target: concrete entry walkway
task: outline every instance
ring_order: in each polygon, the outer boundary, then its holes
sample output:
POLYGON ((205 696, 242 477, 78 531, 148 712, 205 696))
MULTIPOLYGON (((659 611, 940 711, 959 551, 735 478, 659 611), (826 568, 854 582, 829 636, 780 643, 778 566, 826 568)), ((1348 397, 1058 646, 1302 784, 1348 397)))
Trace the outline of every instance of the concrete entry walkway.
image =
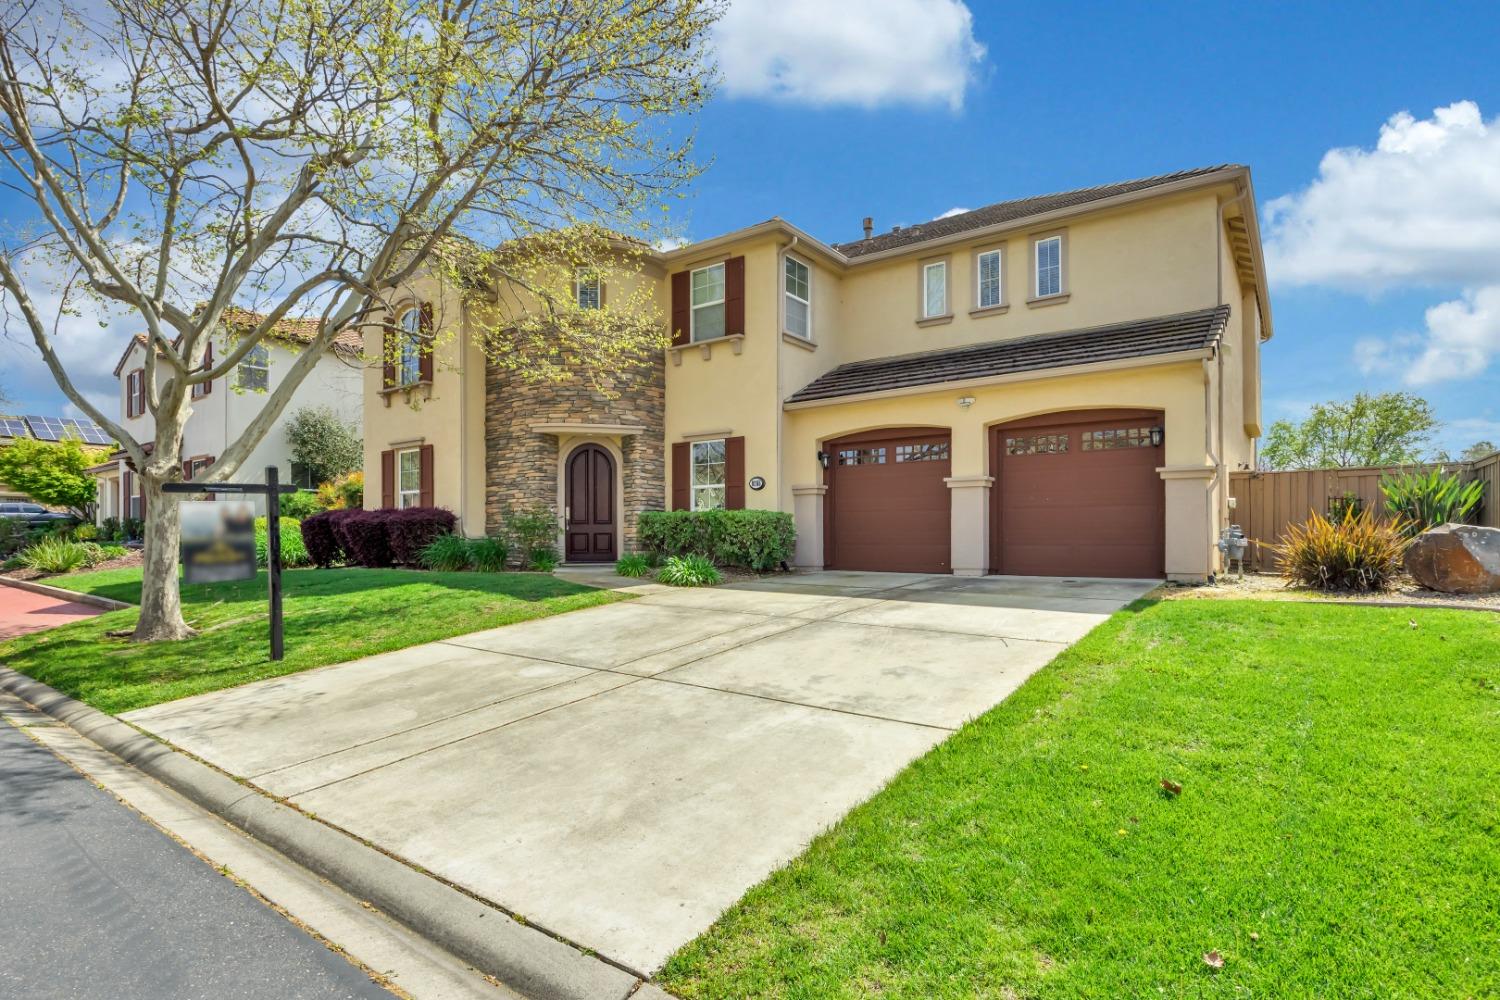
POLYGON ((1150 590, 1154 581, 1021 579, 823 572, 698 591, 639 585, 639 599, 478 633, 129 713, 127 720, 378 846, 639 973, 651 973, 743 893, 956 727, 1000 701, 1055 655, 1124 604, 1150 590))

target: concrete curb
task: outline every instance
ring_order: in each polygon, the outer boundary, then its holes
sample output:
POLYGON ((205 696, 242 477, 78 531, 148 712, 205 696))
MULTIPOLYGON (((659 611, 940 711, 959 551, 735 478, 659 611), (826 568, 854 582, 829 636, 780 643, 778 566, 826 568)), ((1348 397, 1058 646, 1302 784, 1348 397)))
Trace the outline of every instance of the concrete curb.
POLYGON ((131 604, 90 594, 76 592, 33 581, 20 580, 6 577, 0 577, 0 584, 72 602, 98 607, 104 610, 117 610, 135 607, 131 604))
POLYGON ((534 1000, 622 1000, 636 990, 639 979, 583 953, 278 802, 146 736, 126 724, 9 668, 0 667, 0 689, 15 695, 306 868, 380 910, 515 991, 534 1000))

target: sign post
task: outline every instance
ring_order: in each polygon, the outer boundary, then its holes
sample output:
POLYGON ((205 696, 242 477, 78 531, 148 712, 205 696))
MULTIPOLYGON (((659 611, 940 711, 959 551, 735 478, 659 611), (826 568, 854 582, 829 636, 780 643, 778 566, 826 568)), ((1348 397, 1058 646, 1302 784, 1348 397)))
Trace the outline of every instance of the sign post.
MULTIPOLYGON (((297 492, 297 486, 279 484, 279 469, 275 466, 267 466, 265 483, 214 483, 210 484, 176 483, 163 484, 162 491, 168 493, 205 494, 216 496, 263 495, 267 497, 267 552, 270 616, 270 660, 277 661, 283 659, 284 651, 280 541, 280 494, 297 492)), ((248 572, 243 572, 233 561, 234 546, 227 543, 225 537, 229 519, 223 518, 224 523, 217 532, 210 530, 210 543, 221 569, 211 578, 218 580, 253 578, 255 572, 253 553, 248 561, 248 572), (220 555, 226 551, 231 558, 225 559, 220 555)), ((201 556, 202 540, 194 539, 190 549, 188 537, 183 535, 183 562, 191 574, 201 556)))

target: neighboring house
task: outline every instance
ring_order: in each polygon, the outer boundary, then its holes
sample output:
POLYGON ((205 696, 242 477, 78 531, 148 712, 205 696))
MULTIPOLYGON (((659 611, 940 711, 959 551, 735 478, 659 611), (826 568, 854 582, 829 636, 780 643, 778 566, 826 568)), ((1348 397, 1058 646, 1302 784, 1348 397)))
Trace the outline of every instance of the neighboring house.
MULTIPOLYGON (((0 415, 0 448, 6 447, 13 441, 32 438, 42 441, 54 442, 72 438, 88 446, 103 446, 111 443, 108 435, 93 420, 34 415, 0 415)), ((0 501, 17 501, 29 499, 22 493, 0 481, 0 501)))
MULTIPOLYGON (((673 345, 660 357, 615 374, 618 399, 593 392, 583 382, 526 384, 487 366, 454 290, 421 283, 396 312, 411 341, 401 364, 366 371, 366 506, 442 505, 456 512, 469 535, 497 529, 505 509, 541 504, 556 509, 565 559, 606 561, 633 547, 635 517, 644 509, 763 508, 795 514, 798 566, 863 570, 1202 579, 1219 568, 1214 540, 1231 518, 1228 471, 1253 467, 1261 422, 1260 347, 1273 330, 1249 169, 1221 166, 1007 202, 877 235, 867 218, 862 239, 830 246, 780 218, 649 256, 644 271, 621 280, 650 282, 673 345), (435 328, 440 333, 434 358, 420 348, 435 328)), ((581 303, 608 302, 604 287, 581 287, 581 303)), ((370 332, 366 352, 383 350, 370 332)))
MULTIPOLYGON (((250 351, 229 375, 192 387, 190 400, 191 412, 185 426, 182 450, 184 479, 190 478, 209 466, 238 437, 260 410, 301 349, 316 333, 316 320, 287 319, 250 351)), ((338 334, 332 346, 295 391, 283 414, 287 417, 304 407, 327 406, 353 427, 362 427, 362 366, 359 334, 348 331, 338 334)), ((154 420, 148 406, 145 389, 146 335, 134 336, 113 371, 120 384, 120 425, 149 449, 154 438, 154 420)), ((123 451, 92 470, 99 480, 98 518, 142 517, 145 499, 141 483, 123 451)), ((282 481, 309 488, 317 486, 291 460, 291 449, 281 422, 274 424, 229 482, 263 481, 265 467, 277 465, 282 481)), ((209 360, 228 351, 233 331, 259 322, 260 317, 237 313, 233 325, 212 336, 209 360)), ((253 497, 257 512, 264 513, 264 497, 253 497)), ((158 385, 166 381, 164 365, 157 372, 158 385)))

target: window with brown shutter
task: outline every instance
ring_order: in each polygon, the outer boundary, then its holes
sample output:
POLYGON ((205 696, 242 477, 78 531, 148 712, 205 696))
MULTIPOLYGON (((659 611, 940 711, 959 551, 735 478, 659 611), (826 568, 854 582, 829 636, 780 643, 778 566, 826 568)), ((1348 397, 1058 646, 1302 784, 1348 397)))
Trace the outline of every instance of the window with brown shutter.
POLYGON ((725 293, 725 336, 743 335, 746 331, 745 318, 745 259, 742 255, 726 260, 724 267, 725 293))
POLYGON ((420 480, 418 505, 422 507, 434 507, 434 445, 427 444, 420 447, 420 480))
POLYGON ((671 506, 673 510, 691 510, 691 445, 687 442, 677 442, 672 445, 671 506))
MULTIPOLYGON (((210 394, 212 390, 212 380, 193 384, 191 388, 191 398, 196 399, 210 394)), ((209 371, 213 366, 213 344, 211 338, 206 346, 203 364, 199 371, 209 371)))
POLYGON ((380 484, 381 508, 390 509, 395 507, 396 484, 395 449, 388 449, 381 452, 381 479, 380 484))
POLYGON ((725 462, 725 508, 731 510, 744 509, 746 483, 744 449, 744 436, 729 437, 724 440, 725 462))
POLYGON ((671 342, 674 347, 689 343, 691 322, 690 303, 690 272, 684 271, 673 275, 671 279, 671 342))
POLYGON ((146 410, 145 401, 144 368, 134 370, 127 374, 126 393, 126 417, 135 417, 143 415, 146 410))

